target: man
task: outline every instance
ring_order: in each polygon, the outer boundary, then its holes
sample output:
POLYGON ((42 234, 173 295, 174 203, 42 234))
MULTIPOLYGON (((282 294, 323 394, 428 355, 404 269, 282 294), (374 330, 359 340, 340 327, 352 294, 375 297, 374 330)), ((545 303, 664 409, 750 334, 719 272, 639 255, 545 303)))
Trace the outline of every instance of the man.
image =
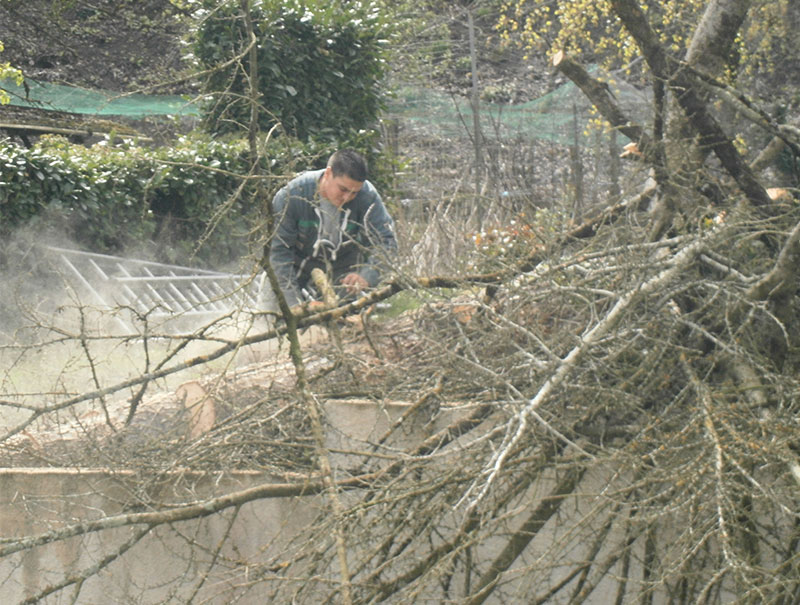
POLYGON ((331 156, 325 169, 306 172, 292 180, 274 196, 273 207, 277 223, 270 250, 270 261, 288 305, 296 311, 301 303, 316 298, 309 280, 312 269, 319 267, 325 271, 340 296, 355 296, 365 289, 377 285, 386 260, 397 248, 393 223, 376 189, 367 179, 367 164, 365 159, 352 149, 342 149, 331 156))

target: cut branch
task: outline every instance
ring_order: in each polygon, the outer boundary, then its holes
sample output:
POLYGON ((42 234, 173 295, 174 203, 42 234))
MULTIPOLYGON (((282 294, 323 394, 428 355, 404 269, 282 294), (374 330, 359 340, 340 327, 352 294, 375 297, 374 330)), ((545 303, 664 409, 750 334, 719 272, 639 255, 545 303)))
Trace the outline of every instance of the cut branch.
POLYGON ((475 594, 466 602, 470 605, 478 605, 487 599, 501 576, 513 563, 525 549, 551 517, 558 511, 561 505, 574 491, 587 469, 578 467, 571 467, 550 495, 542 500, 508 542, 505 547, 492 563, 489 569, 477 582, 475 594))
POLYGON ((619 325, 629 308, 645 296, 662 288, 679 275, 683 274, 707 244, 707 240, 717 233, 713 231, 688 245, 674 256, 671 265, 652 278, 636 286, 619 297, 617 301, 606 316, 580 338, 580 343, 569 352, 554 370, 536 394, 516 416, 517 426, 516 433, 495 454, 486 473, 488 475, 478 495, 469 505, 469 510, 473 510, 486 495, 503 467, 507 458, 527 430, 530 419, 535 411, 564 383, 582 358, 600 341, 619 325))
POLYGON ((573 82, 587 97, 594 105, 601 114, 611 125, 638 145, 639 149, 646 154, 651 139, 640 125, 631 122, 617 102, 608 85, 604 82, 591 76, 584 67, 569 57, 562 51, 557 51, 552 60, 553 65, 573 82))
POLYGON ((800 273, 800 223, 798 223, 790 233, 779 254, 776 262, 772 269, 761 279, 748 290, 746 296, 751 301, 761 301, 769 299, 776 299, 790 291, 795 291, 797 287, 798 274, 800 273))

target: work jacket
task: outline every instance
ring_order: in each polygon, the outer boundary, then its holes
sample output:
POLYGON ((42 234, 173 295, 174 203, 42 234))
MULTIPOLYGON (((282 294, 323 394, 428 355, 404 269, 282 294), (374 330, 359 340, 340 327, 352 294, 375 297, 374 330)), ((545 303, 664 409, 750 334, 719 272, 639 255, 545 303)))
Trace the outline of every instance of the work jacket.
POLYGON ((366 280, 370 287, 377 285, 388 260, 397 248, 393 222, 376 189, 369 181, 365 181, 362 188, 354 198, 340 208, 338 215, 341 238, 333 244, 321 238, 321 214, 318 184, 324 170, 308 171, 294 179, 276 193, 273 203, 273 211, 276 218, 276 230, 271 242, 270 260, 288 304, 292 306, 303 301, 311 270, 317 266, 327 271, 334 284, 347 273, 356 272, 366 280))

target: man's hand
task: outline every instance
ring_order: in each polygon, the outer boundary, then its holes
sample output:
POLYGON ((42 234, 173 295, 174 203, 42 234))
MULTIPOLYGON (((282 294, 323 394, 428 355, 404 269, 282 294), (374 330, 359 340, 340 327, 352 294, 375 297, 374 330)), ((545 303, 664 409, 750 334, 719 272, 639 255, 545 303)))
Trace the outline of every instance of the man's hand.
POLYGON ((341 284, 345 286, 348 294, 353 295, 358 294, 369 286, 367 280, 357 273, 350 273, 342 277, 341 284))
POLYGON ((325 310, 327 306, 323 301, 310 301, 308 302, 296 305, 290 308, 291 313, 296 317, 301 317, 316 312, 325 310))

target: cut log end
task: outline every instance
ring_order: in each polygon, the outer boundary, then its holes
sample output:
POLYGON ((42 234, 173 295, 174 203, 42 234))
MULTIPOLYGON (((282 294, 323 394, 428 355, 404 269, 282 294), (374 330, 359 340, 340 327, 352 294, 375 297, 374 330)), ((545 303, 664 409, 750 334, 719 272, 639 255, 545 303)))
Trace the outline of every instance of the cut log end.
POLYGON ((771 200, 776 201, 792 201, 793 197, 789 190, 782 188, 767 188, 766 190, 767 194, 771 200))
POLYGON ((630 142, 623 147, 623 151, 619 157, 622 158, 630 157, 632 156, 640 158, 644 156, 636 142, 630 142))

